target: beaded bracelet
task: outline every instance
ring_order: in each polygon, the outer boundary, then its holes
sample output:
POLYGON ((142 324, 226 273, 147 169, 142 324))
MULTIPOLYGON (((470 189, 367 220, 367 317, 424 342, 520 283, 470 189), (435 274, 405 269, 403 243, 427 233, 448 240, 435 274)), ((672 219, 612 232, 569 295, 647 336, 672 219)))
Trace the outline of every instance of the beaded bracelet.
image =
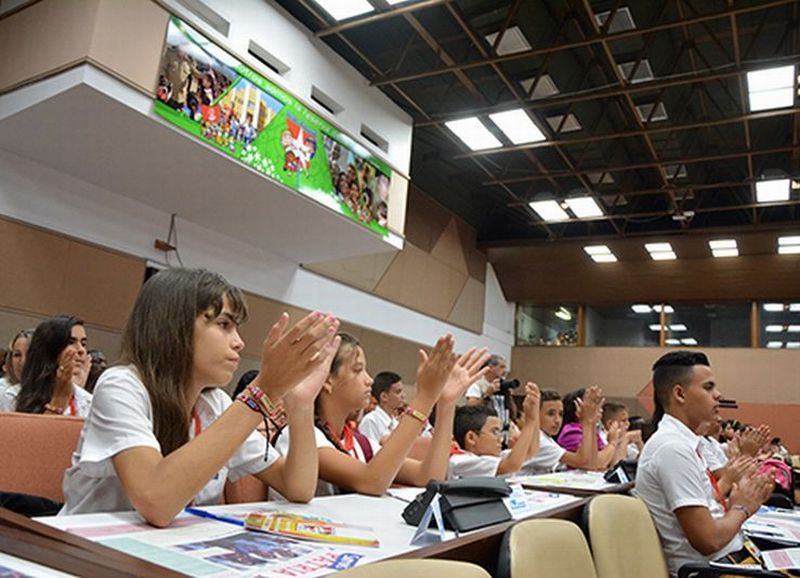
POLYGON ((252 397, 264 410, 264 412, 269 414, 275 411, 276 406, 265 392, 259 388, 250 384, 246 388, 246 389, 252 397))
POLYGON ((63 408, 57 407, 49 403, 45 403, 44 406, 45 411, 55 414, 59 415, 63 415, 66 409, 67 408, 63 408))
MULTIPOLYGON (((268 433, 268 415, 254 397, 248 389, 244 389, 235 399, 244 403, 247 407, 261 416, 263 420, 265 429, 268 433)), ((268 436, 267 435, 264 459, 265 463, 268 459, 270 446, 268 436)))
POLYGON ((428 420, 427 416, 423 413, 409 406, 404 411, 403 415, 407 415, 419 421, 424 426, 428 425, 428 420))

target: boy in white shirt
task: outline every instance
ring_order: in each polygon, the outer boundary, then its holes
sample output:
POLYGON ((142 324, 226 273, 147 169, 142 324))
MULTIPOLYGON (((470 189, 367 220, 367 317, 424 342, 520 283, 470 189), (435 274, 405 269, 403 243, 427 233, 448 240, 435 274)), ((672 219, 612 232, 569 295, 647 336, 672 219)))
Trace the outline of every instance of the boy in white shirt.
POLYGON ((399 410, 403 409, 406 405, 405 392, 401 376, 394 372, 379 372, 374 378, 371 388, 372 395, 377 401, 376 407, 362 418, 358 426, 359 431, 376 444, 380 442, 394 430, 398 423, 397 415, 399 410))
POLYGON ((740 526, 770 497, 775 481, 769 476, 746 476, 733 486, 728 499, 720 491, 702 455, 699 436, 695 433, 703 423, 717 418, 720 396, 707 358, 702 352, 674 351, 661 357, 652 368, 656 409, 653 420, 659 428, 645 445, 640 456, 636 484, 636 494, 646 503, 660 536, 671 575, 676 576, 680 567, 687 563, 715 560, 741 550, 744 544, 740 526))
POLYGON ((448 480, 466 477, 506 475, 518 471, 525 460, 537 452, 539 444, 539 391, 537 385, 529 382, 525 387, 526 395, 523 406, 526 419, 517 442, 511 450, 501 451, 503 429, 502 422, 493 409, 480 405, 470 405, 459 407, 456 413, 454 424, 454 436, 461 449, 451 455, 448 470, 448 480))

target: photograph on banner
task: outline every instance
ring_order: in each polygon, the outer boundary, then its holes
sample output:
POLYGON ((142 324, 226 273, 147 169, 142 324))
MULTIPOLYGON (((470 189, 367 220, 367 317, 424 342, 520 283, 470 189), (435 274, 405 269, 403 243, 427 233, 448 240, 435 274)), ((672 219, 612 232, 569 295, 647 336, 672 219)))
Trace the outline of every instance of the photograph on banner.
POLYGON ((361 145, 310 110, 294 96, 272 83, 176 17, 171 17, 159 73, 154 110, 160 117, 238 160, 262 174, 289 187, 346 216, 383 236, 388 236, 388 198, 392 173, 390 168, 361 145))

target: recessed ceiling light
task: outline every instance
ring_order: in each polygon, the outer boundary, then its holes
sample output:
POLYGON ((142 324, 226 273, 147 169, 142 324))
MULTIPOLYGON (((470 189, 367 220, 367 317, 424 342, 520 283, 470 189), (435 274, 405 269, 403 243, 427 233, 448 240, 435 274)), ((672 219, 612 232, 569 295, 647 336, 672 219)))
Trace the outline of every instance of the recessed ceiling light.
POLYGON ((737 241, 734 239, 723 239, 721 240, 712 240, 708 242, 709 246, 712 250, 715 249, 737 249, 737 241))
POLYGON ((800 312, 800 303, 792 303, 791 305, 790 303, 789 310, 791 312, 800 312))
POLYGON ((779 333, 783 331, 784 327, 783 325, 779 325, 775 324, 777 325, 768 325, 765 327, 765 331, 771 333, 779 333))
POLYGON ((756 200, 760 203, 788 201, 790 197, 790 179, 774 179, 770 180, 759 181, 755 183, 756 191, 756 200))
POLYGON ((646 304, 634 304, 631 308, 635 313, 640 314, 648 314, 652 312, 652 308, 646 304))
POLYGON ((669 338, 665 340, 666 345, 679 345, 681 344, 681 340, 674 338, 669 338))
POLYGON ((591 257, 595 262, 600 263, 608 263, 617 262, 617 257, 613 254, 600 254, 598 255, 592 255, 591 257))
POLYGON ((780 312, 784 310, 784 304, 780 303, 766 303, 762 306, 764 310, 770 312, 780 312))
POLYGON ((585 246, 584 249, 585 252, 590 255, 605 254, 611 254, 610 248, 606 245, 593 245, 591 246, 585 246))
POLYGON ((696 339, 694 338, 683 338, 685 339, 681 339, 681 343, 684 345, 696 346, 698 343, 696 339))
POLYGON ((739 253, 737 247, 732 249, 713 249, 712 254, 714 258, 719 258, 738 257, 739 253))
MULTIPOLYGON (((666 314, 670 314, 674 313, 674 308, 670 305, 665 305, 664 304, 663 309, 666 314)), ((658 304, 657 305, 653 305, 653 310, 656 312, 661 313, 662 309, 662 305, 658 304)))
POLYGON ((669 325, 669 329, 674 332, 680 332, 685 331, 687 330, 687 326, 685 324, 679 323, 675 324, 669 325))
POLYGON ((787 342, 786 344, 786 348, 789 349, 800 349, 800 342, 787 342))
POLYGON ((794 65, 785 66, 747 73, 747 80, 749 96, 750 110, 754 111, 788 107, 794 105, 795 69, 794 65))
POLYGON ((530 201, 529 206, 545 221, 559 221, 568 220, 569 216, 561 207, 559 203, 554 200, 530 201))
POLYGON ((603 212, 595 200, 595 199, 589 196, 582 197, 568 198, 565 201, 570 210, 580 219, 585 219, 603 216, 603 212))
POLYGON ((525 111, 521 109, 516 109, 488 115, 490 118, 514 144, 519 144, 544 141, 546 137, 534 123, 525 111))
POLYGON ((572 317, 571 313, 562 306, 555 312, 555 316, 565 321, 569 321, 573 318, 572 317))
POLYGON ((342 20, 370 12, 375 9, 368 0, 315 0, 317 4, 321 7, 336 20, 342 20))
MULTIPOLYGON (((636 25, 631 14, 629 7, 623 6, 616 11, 610 24, 607 28, 606 33, 612 33, 635 29, 636 25)), ((611 13, 610 11, 606 11, 595 14, 595 19, 599 26, 603 26, 611 13)))
POLYGON ((782 347, 784 342, 780 341, 769 341, 766 345, 767 348, 772 349, 778 349, 782 347))
POLYGON ((447 122, 444 124, 463 142, 472 150, 481 150, 501 147, 502 143, 495 137, 477 117, 471 117, 447 122))
POLYGON ((648 326, 651 331, 655 331, 660 332, 661 330, 661 325, 659 324, 651 324, 648 326))
POLYGON ((800 245, 800 236, 794 235, 796 236, 783 236, 778 238, 778 246, 795 245, 800 245))
POLYGON ((649 243, 645 244, 645 247, 648 252, 658 252, 671 251, 673 250, 671 244, 667 242, 661 243, 649 243))
POLYGON ((791 245, 787 246, 778 246, 778 254, 800 254, 800 245, 791 245))
POLYGON ((651 252, 650 255, 652 259, 657 261, 668 260, 674 260, 678 258, 674 252, 651 252))
POLYGON ((787 329, 788 332, 800 332, 800 325, 789 325, 787 329))
MULTIPOLYGON (((496 49, 496 54, 501 55, 526 51, 532 48, 524 33, 518 26, 513 26, 506 29, 496 49)), ((494 46, 494 44, 499 32, 495 32, 484 36, 490 46, 494 46)))

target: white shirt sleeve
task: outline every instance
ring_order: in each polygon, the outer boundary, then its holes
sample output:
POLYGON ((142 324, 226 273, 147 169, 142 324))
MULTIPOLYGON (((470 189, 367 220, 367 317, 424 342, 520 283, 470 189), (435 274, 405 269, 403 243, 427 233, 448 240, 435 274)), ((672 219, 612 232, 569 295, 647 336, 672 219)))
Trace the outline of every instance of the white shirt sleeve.
MULTIPOLYGON (((288 456, 290 441, 289 427, 285 427, 280 434, 275 442, 275 449, 283 456, 288 456)), ((315 444, 318 449, 325 448, 337 449, 335 447, 319 428, 315 427, 314 426, 315 444)))
POLYGON ((540 438, 539 448, 536 454, 525 461, 521 467, 521 471, 529 474, 548 473, 553 471, 559 466, 561 458, 567 451, 560 446, 548 435, 540 430, 540 438))
POLYGON ((466 398, 482 398, 483 395, 479 383, 474 383, 469 386, 465 395, 466 398))
POLYGON ((698 457, 686 452, 683 448, 676 444, 665 444, 660 450, 654 463, 659 481, 668 506, 673 512, 679 508, 691 506, 699 506, 708 507, 708 500, 706 486, 709 482, 702 477, 706 475, 697 465, 696 461, 698 457))
POLYGON ((378 413, 377 407, 376 409, 364 416, 358 426, 358 430, 365 436, 370 439, 378 442, 382 436, 389 434, 389 429, 381 419, 381 417, 378 413))
POLYGON ((450 456, 448 468, 448 479, 455 479, 469 477, 492 477, 496 476, 499 465, 503 458, 499 456, 484 455, 480 456, 467 452, 450 456))

